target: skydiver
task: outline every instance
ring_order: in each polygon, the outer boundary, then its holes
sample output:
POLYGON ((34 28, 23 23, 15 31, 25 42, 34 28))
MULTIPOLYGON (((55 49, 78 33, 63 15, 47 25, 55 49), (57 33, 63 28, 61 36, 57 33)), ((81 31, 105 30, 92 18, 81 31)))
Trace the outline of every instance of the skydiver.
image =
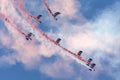
POLYGON ((77 54, 80 56, 82 56, 80 55, 84 52, 80 50, 77 54))
POLYGON ((32 33, 31 32, 27 35, 26 36, 26 40, 33 40, 31 39, 32 33))
POLYGON ((49 7, 45 0, 43 0, 43 2, 47 10, 54 19, 57 20, 56 16, 60 14, 62 13, 58 12, 53 13, 51 9, 49 7))
POLYGON ((53 15, 56 19, 57 20, 56 16, 60 15, 62 13, 58 12, 55 12, 53 15))
POLYGON ((43 16, 41 15, 39 15, 35 18, 39 19, 43 16))
POLYGON ((37 15, 39 16, 35 17, 31 15, 29 16, 31 17, 40 23, 41 23, 40 17, 41 19, 42 15, 37 15))
POLYGON ((93 59, 89 58, 86 65, 88 65, 89 66, 92 61, 92 60, 93 59))
POLYGON ((38 15, 36 18, 38 19, 41 24, 40 18, 42 17, 42 15, 38 15))
MULTIPOLYGON (((93 62, 90 66, 91 69, 88 70, 92 71, 92 69, 97 65, 94 63, 93 62)), ((94 70, 95 72, 95 69, 94 70)))
POLYGON ((59 37, 56 41, 56 43, 59 43, 61 40, 59 37))

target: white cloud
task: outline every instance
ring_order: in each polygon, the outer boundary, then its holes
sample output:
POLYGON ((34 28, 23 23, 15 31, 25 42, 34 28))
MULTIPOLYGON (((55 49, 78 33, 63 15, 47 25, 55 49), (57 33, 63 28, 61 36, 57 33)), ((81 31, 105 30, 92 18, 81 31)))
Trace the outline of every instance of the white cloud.
MULTIPOLYGON (((70 45, 70 49, 72 46, 75 50, 76 47, 76 49, 80 48, 85 49, 100 50, 105 51, 109 53, 117 53, 118 55, 119 51, 120 50, 118 50, 120 46, 119 47, 120 43, 119 38, 120 38, 120 34, 119 29, 120 31, 119 17, 120 17, 119 15, 120 11, 118 9, 114 8, 110 9, 106 9, 92 21, 85 24, 81 26, 75 25, 77 24, 72 24, 68 22, 67 21, 64 26, 65 27, 60 27, 59 34, 63 36, 66 42, 65 43, 67 46, 68 48, 70 45), (117 17, 113 17, 115 16, 117 15, 117 17), (117 43, 117 44, 114 43, 118 42, 117 43), (67 26, 66 24, 67 23, 67 26)), ((113 6, 116 7, 118 6, 113 6)))
POLYGON ((62 78, 60 79, 65 78, 63 79, 67 78, 66 79, 73 77, 75 74, 75 73, 73 69, 72 65, 70 65, 70 62, 63 59, 61 60, 62 59, 57 59, 55 62, 41 65, 40 70, 41 71, 46 74, 52 77, 57 78, 62 78))
MULTIPOLYGON (((106 55, 103 55, 109 53, 111 55, 115 55, 116 58, 119 54, 120 50, 120 30, 119 25, 120 27, 119 20, 120 16, 119 15, 120 11, 119 10, 118 4, 115 4, 118 6, 113 6, 114 8, 105 10, 94 19, 93 21, 89 22, 83 17, 79 19, 80 18, 76 18, 78 22, 78 23, 74 24, 70 22, 66 19, 67 20, 61 19, 64 20, 60 22, 61 26, 56 28, 60 31, 53 33, 48 33, 51 37, 51 35, 57 37, 62 37, 63 43, 60 44, 64 46, 75 52, 79 50, 80 49, 84 51, 86 53, 82 54, 88 57, 88 56, 92 56, 97 64, 97 69, 100 68, 99 70, 102 70, 102 64, 100 64, 101 60, 101 56, 102 57, 106 55), (92 53, 95 51, 100 51, 104 53, 92 53), (83 20, 83 23, 81 22, 78 21, 83 20), (117 17, 114 16, 118 15, 117 16, 117 17)), ((23 64, 28 68, 35 67, 41 60, 41 56, 47 57, 51 57, 51 56, 56 54, 57 52, 61 53, 64 51, 59 51, 62 49, 59 49, 47 40, 40 34, 39 33, 37 29, 33 29, 27 21, 19 15, 16 11, 11 5, 11 9, 6 10, 6 6, 10 2, 4 1, 2 1, 2 7, 0 12, 4 13, 4 15, 9 16, 10 21, 15 25, 13 28, 13 26, 7 23, 5 23, 7 28, 10 33, 11 36, 8 36, 1 32, 0 33, 0 40, 3 44, 7 46, 8 44, 12 43, 9 47, 14 49, 16 52, 16 54, 9 55, 5 55, 1 57, 0 58, 0 63, 5 62, 14 65, 18 62, 22 63, 23 64), (20 24, 21 30, 29 32, 29 30, 35 34, 35 35, 32 41, 25 41, 24 36, 19 33, 14 27, 18 26, 20 24), (35 43, 39 41, 39 45, 35 43), (17 22, 13 22, 16 21, 17 19, 17 22)), ((60 76, 67 77, 62 74, 63 71, 68 77, 69 75, 74 76, 74 74, 77 74, 73 71, 73 67, 70 64, 72 63, 63 59, 67 58, 62 54, 61 55, 63 60, 59 60, 55 61, 54 63, 42 64, 42 66, 40 66, 40 71, 41 71, 46 74, 53 77, 60 77, 58 78, 62 77, 60 76)), ((78 1, 71 0, 67 0, 59 1, 55 0, 51 3, 50 7, 56 11, 59 10, 62 12, 62 17, 66 16, 71 17, 75 16, 78 12, 80 8, 75 4, 80 4, 76 2, 78 1), (58 3, 61 3, 58 5, 54 5, 58 3)), ((119 64, 118 59, 117 57, 113 62, 110 58, 112 63, 116 62, 115 66, 119 64)))

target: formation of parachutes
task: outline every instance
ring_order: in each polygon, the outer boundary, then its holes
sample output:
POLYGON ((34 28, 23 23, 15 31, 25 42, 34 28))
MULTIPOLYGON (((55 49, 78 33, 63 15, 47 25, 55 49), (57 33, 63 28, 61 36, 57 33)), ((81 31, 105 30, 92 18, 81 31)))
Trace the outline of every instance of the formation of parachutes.
MULTIPOLYGON (((88 60, 82 59, 84 58, 80 55, 84 52, 81 50, 77 52, 79 53, 75 53, 67 49, 60 45, 61 38, 57 38, 57 40, 54 40, 52 39, 40 29, 35 25, 34 25, 29 21, 27 21, 31 24, 32 28, 33 28, 38 31, 39 29, 39 34, 41 35, 49 41, 60 48, 65 51, 73 57, 83 65, 89 69, 91 71, 96 70, 94 68, 96 64, 95 63, 91 63, 92 61, 92 60, 90 57, 88 60)), ((9 19, 7 17, 0 13, 0 18, 1 18, 5 21, 12 26, 14 26, 14 27, 15 29, 23 35, 25 36, 26 40, 32 40, 33 33, 32 32, 26 33, 22 31, 16 27, 15 26, 16 25, 13 25, 9 19)), ((54 14, 48 5, 46 1, 47 0, 43 0, 44 5, 49 14, 52 16, 54 20, 57 20, 57 16, 61 14, 61 12, 55 12, 54 14)), ((32 16, 32 15, 25 12, 25 10, 21 9, 19 10, 21 10, 23 14, 25 14, 29 17, 31 18, 29 19, 34 19, 36 21, 40 23, 42 22, 41 19, 42 15, 38 15, 37 17, 32 16)))

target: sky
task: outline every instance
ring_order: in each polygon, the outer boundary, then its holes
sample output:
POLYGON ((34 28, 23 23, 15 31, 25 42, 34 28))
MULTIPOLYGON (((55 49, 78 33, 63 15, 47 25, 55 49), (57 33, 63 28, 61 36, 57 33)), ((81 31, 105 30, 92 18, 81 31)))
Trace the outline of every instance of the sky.
POLYGON ((56 22, 53 18, 48 12, 45 7, 42 0, 1 0, 0 5, 0 80, 57 80, 119 80, 120 78, 119 73, 120 75, 120 14, 120 0, 88 0, 90 1, 82 0, 46 0, 46 1, 53 12, 58 11, 62 13, 58 16, 57 15, 58 20, 56 22), (52 43, 44 37, 42 35, 42 31, 48 35, 51 39, 55 40, 60 37, 63 40, 59 44, 75 53, 76 53, 80 50, 84 51, 82 55, 85 59, 92 58, 94 63, 96 63, 95 71, 90 71, 84 66, 68 55, 68 53, 64 51, 60 48, 52 43), (27 34, 31 32, 34 34, 31 41, 27 41, 23 35, 19 31, 19 30, 27 34), (42 15, 41 19, 42 23, 40 24, 36 21, 28 16, 28 14, 35 16, 40 14, 42 15), (4 17, 9 20, 5 21, 4 17))

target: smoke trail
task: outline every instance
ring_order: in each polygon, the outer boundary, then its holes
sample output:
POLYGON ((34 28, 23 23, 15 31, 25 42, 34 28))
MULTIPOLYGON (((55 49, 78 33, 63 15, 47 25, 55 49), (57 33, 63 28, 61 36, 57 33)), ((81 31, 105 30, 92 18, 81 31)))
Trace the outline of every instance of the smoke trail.
MULTIPOLYGON (((3 64, 8 63, 12 65, 14 65, 18 62, 25 64, 25 66, 29 68, 33 66, 40 60, 40 56, 42 55, 46 57, 51 57, 51 56, 59 51, 61 52, 59 53, 64 53, 66 54, 71 53, 73 53, 68 50, 67 50, 61 46, 59 44, 58 46, 60 47, 55 46, 56 44, 56 43, 40 30, 38 28, 35 24, 32 23, 32 20, 30 14, 25 11, 24 7, 20 7, 23 6, 23 2, 22 1, 20 2, 16 0, 16 2, 12 1, 13 2, 7 1, 5 2, 4 5, 1 6, 4 11, 0 13, 4 15, 4 17, 2 18, 5 22, 5 24, 8 30, 12 36, 12 40, 9 41, 14 42, 11 46, 8 46, 14 49, 16 53, 17 50, 17 54, 7 55, 8 56, 4 55, 3 55, 0 60, 0 63, 3 64), (26 34, 29 32, 31 32, 35 35, 34 38, 37 38, 35 39, 30 43, 29 43, 24 40, 24 36, 22 34, 21 36, 20 30, 24 32, 28 32, 26 34), (35 44, 35 43, 37 39, 40 44, 38 45, 35 44), (8 6, 9 4, 9 8, 6 9, 5 7, 8 6), (66 53, 65 50, 69 52, 66 53), (19 13, 17 11, 18 9, 19 13), (51 43, 52 41, 52 45, 51 43), (21 4, 18 4, 19 3, 21 4), (62 49, 59 49, 60 48, 62 49)), ((85 64, 81 62, 80 62, 82 64, 85 64)), ((75 59, 77 58, 72 58, 75 59)), ((78 60, 77 61, 79 62, 78 60)))
MULTIPOLYGON (((40 36, 38 31, 35 32, 33 28, 31 28, 29 22, 27 22, 25 18, 22 16, 23 17, 19 16, 19 15, 16 10, 15 8, 21 9, 21 7, 19 8, 18 6, 14 8, 14 4, 13 6, 12 3, 9 1, 3 1, 3 4, 5 5, 1 5, 2 10, 5 10, 0 12, 3 14, 4 14, 5 17, 3 19, 5 22, 5 24, 7 28, 12 36, 12 39, 8 41, 13 42, 15 42, 10 46, 8 46, 15 49, 13 50, 16 50, 18 52, 16 57, 16 61, 20 62, 18 61, 22 62, 22 63, 27 65, 27 64, 31 63, 32 57, 35 58, 37 58, 38 55, 38 61, 39 59, 39 55, 43 55, 47 57, 48 56, 53 56, 51 55, 55 53, 54 51, 56 50, 52 49, 51 48, 51 44, 47 44, 46 40, 47 42, 47 40, 43 38, 40 37, 42 36, 40 36), (35 41, 34 41, 29 44, 29 43, 25 41, 24 36, 19 33, 17 29, 21 30, 25 32, 27 32, 26 35, 29 32, 34 32, 32 33, 36 36, 36 40, 37 38, 41 44, 36 46, 35 41), (9 8, 7 9, 4 7, 8 6, 9 4, 9 8), (5 20, 6 17, 9 21, 8 22, 6 21, 5 20)), ((1 43, 5 43, 4 41, 1 43)), ((9 56, 7 57, 11 57, 13 56, 9 56)))

